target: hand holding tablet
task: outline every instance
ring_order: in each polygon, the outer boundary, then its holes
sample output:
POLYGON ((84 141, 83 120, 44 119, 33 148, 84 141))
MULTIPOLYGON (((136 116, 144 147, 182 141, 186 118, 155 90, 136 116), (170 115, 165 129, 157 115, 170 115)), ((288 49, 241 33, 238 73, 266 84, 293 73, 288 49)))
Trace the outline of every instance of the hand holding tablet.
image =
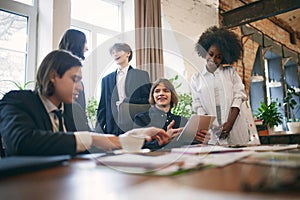
POLYGON ((200 130, 204 130, 208 131, 210 128, 212 123, 215 119, 216 118, 215 116, 207 115, 192 115, 191 117, 177 138, 176 138, 167 145, 168 147, 169 148, 180 147, 180 146, 192 144, 193 140, 194 141, 196 133, 202 132, 204 132, 200 130))

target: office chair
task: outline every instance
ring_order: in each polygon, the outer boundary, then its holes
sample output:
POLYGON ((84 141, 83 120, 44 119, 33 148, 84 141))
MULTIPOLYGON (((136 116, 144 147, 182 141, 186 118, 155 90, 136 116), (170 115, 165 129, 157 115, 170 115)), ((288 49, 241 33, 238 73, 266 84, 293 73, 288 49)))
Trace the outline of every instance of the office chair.
POLYGON ((142 112, 148 111, 150 107, 150 104, 137 104, 122 102, 118 107, 118 126, 125 132, 132 129, 133 127, 133 123, 135 115, 142 112))
POLYGON ((2 140, 2 136, 0 134, 0 158, 4 158, 5 156, 5 151, 2 140))

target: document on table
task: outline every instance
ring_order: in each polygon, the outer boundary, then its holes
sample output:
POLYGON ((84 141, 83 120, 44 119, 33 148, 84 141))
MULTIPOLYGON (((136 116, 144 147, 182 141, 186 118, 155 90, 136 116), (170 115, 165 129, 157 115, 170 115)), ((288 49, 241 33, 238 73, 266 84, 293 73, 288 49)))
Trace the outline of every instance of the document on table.
POLYGON ((174 148, 170 151, 174 153, 191 154, 200 154, 217 153, 223 153, 234 152, 238 152, 242 151, 242 149, 236 148, 225 147, 221 146, 209 145, 197 145, 193 146, 189 146, 178 148, 174 148))
POLYGON ((268 165, 284 167, 295 168, 300 168, 300 155, 295 153, 275 152, 255 152, 255 153, 248 157, 241 160, 240 161, 240 162, 245 163, 257 164, 268 165))
MULTIPOLYGON (((223 167, 230 164, 235 162, 239 160, 249 156, 253 154, 253 152, 248 151, 244 151, 242 152, 232 152, 224 153, 208 154, 203 157, 202 161, 204 165, 209 165, 217 167, 223 167)), ((200 155, 197 157, 201 157, 201 153, 200 155)))
POLYGON ((127 173, 144 174, 146 173, 154 175, 172 175, 183 172, 202 168, 207 167, 221 167, 230 164, 247 156, 254 152, 244 152, 229 152, 225 154, 192 154, 172 153, 168 153, 159 156, 134 154, 126 154, 106 156, 98 157, 96 160, 97 165, 103 165, 127 173))
POLYGON ((167 167, 171 165, 175 165, 179 167, 183 165, 185 163, 184 162, 181 156, 174 154, 166 154, 158 156, 143 155, 137 154, 122 154, 120 155, 116 155, 99 157, 96 159, 98 165, 114 166, 127 167, 139 168, 143 168, 150 171, 159 169, 167 167))
POLYGON ((290 145, 264 145, 252 146, 240 148, 240 149, 250 151, 248 150, 253 151, 261 152, 268 151, 278 151, 289 150, 296 149, 298 148, 298 144, 292 144, 290 145))
POLYGON ((255 151, 259 152, 270 151, 279 151, 296 149, 298 148, 298 144, 294 144, 290 145, 253 145, 245 147, 228 147, 213 145, 194 145, 178 148, 174 148, 170 151, 174 153, 191 154, 206 154, 211 153, 209 154, 220 153, 238 152, 243 151, 255 151))

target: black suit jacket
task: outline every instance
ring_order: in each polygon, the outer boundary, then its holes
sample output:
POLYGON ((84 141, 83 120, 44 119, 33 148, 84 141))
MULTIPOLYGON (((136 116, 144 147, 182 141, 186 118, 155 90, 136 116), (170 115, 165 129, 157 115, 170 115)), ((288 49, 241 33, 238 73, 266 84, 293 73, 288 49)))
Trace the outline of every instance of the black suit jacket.
MULTIPOLYGON (((107 76, 102 79, 101 91, 101 95, 97 113, 97 120, 96 131, 118 135, 124 133, 117 125, 118 113, 116 103, 119 99, 116 84, 116 80, 117 70, 107 75, 107 76)), ((140 104, 145 104, 150 103, 148 102, 151 85, 148 72, 141 70, 132 68, 130 65, 129 67, 125 81, 125 88, 126 98, 123 100, 126 102, 140 104)))
POLYGON ((53 130, 50 118, 38 94, 32 91, 12 91, 7 93, 0 102, 0 132, 3 139, 7 156, 14 155, 52 155, 67 154, 76 155, 76 142, 73 132, 79 130, 88 131, 89 127, 86 123, 84 112, 78 104, 64 104, 64 111, 63 115, 66 128, 69 133, 54 133, 53 130))

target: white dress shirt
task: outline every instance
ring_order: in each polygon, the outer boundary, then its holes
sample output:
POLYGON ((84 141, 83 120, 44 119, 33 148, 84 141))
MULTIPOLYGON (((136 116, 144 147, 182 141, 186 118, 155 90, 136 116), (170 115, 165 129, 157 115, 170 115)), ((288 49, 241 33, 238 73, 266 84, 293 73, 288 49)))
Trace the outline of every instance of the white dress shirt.
MULTIPOLYGON (((249 137, 247 120, 245 114, 245 105, 244 101, 247 101, 247 98, 244 86, 239 75, 235 71, 233 67, 225 67, 227 68, 220 67, 216 70, 214 74, 207 71, 205 66, 201 71, 193 75, 191 81, 191 86, 193 103, 192 104, 193 109, 199 114, 205 114, 217 116, 216 107, 219 103, 221 111, 221 122, 222 124, 227 121, 228 115, 230 111, 231 107, 236 107, 240 109, 240 112, 230 133, 230 138, 228 138, 228 144, 245 144, 249 141, 249 137), (214 89, 217 85, 217 95, 214 89)), ((214 126, 219 126, 218 119, 213 122, 214 126)), ((213 143, 215 138, 212 134, 211 143, 213 143)))
MULTIPOLYGON (((76 151, 79 152, 84 151, 90 148, 92 144, 92 133, 87 131, 82 131, 78 132, 74 132, 76 143, 76 151)), ((41 98, 42 102, 46 109, 48 113, 52 124, 54 134, 55 133, 57 133, 59 129, 59 122, 56 116, 53 112, 54 110, 58 110, 58 109, 49 99, 44 96, 39 94, 40 98, 41 98)), ((64 124, 64 118, 63 121, 63 126, 64 132, 66 132, 66 128, 64 124)), ((64 110, 64 105, 62 102, 62 106, 60 109, 62 110, 62 114, 64 110)))
POLYGON ((126 98, 125 85, 126 78, 129 67, 129 65, 124 68, 118 68, 117 73, 116 81, 118 93, 119 99, 120 100, 115 103, 118 105, 126 98))

